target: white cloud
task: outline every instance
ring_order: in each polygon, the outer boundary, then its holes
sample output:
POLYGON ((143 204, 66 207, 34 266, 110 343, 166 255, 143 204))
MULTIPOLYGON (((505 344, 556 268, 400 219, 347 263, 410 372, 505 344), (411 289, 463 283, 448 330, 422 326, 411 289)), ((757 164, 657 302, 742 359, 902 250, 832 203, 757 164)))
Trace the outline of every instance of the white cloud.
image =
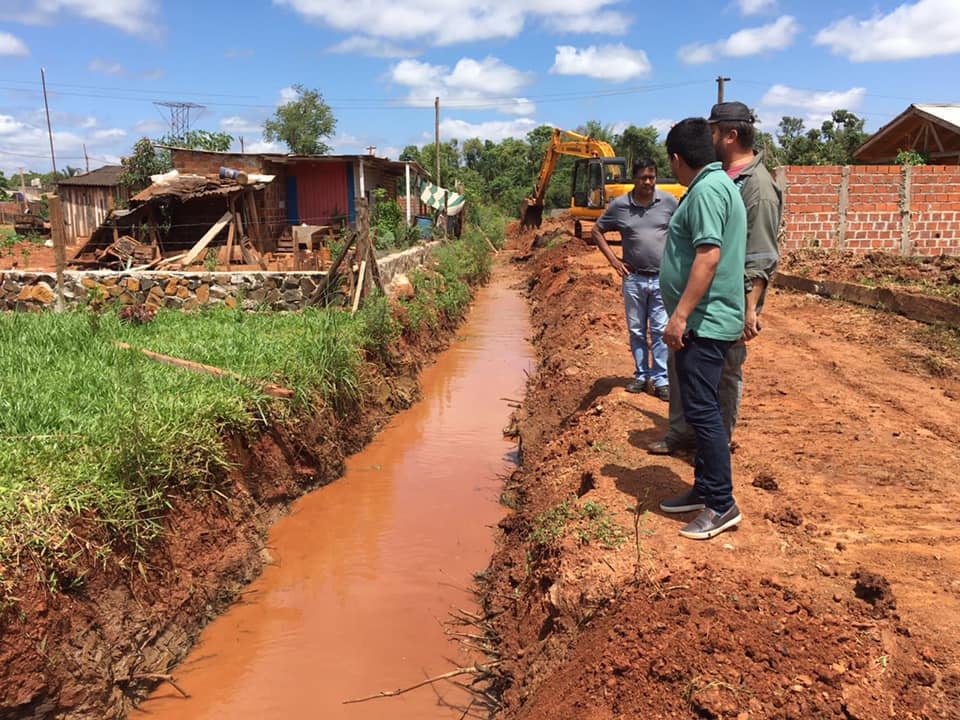
POLYGON ((858 20, 850 16, 832 24, 817 33, 814 39, 815 44, 829 46, 834 54, 844 55, 854 62, 901 60, 960 53, 960 4, 954 0, 920 0, 911 4, 902 4, 886 15, 876 14, 868 20, 858 20))
POLYGON ((296 89, 291 86, 287 86, 280 90, 280 97, 278 105, 286 104, 298 98, 298 93, 296 89))
POLYGON ((259 140, 245 144, 245 153, 252 153, 281 154, 287 154, 287 149, 285 145, 278 142, 270 142, 259 140))
POLYGON ((555 61, 549 72, 561 75, 580 75, 608 81, 618 82, 648 75, 651 70, 651 65, 644 51, 630 49, 622 44, 597 47, 593 46, 581 49, 570 46, 558 46, 556 50, 555 61))
POLYGON ((140 121, 135 124, 133 128, 138 137, 148 136, 149 137, 162 134, 168 132, 170 127, 168 122, 160 120, 149 119, 140 121))
MULTIPOLYGON (((49 141, 45 125, 33 125, 20 121, 9 115, 0 115, 0 169, 9 175, 21 166, 44 171, 51 169, 49 141)), ((75 133, 55 130, 53 134, 54 146, 59 168, 68 164, 75 166, 83 160, 83 148, 86 138, 75 133)))
POLYGON ((671 128, 676 124, 677 120, 672 119, 654 118, 647 124, 657 129, 660 138, 664 138, 671 128))
POLYGON ((797 108, 813 111, 829 113, 836 109, 842 108, 853 111, 860 106, 865 96, 866 88, 858 87, 843 91, 833 91, 819 92, 792 88, 784 85, 777 84, 771 87, 764 95, 760 101, 761 105, 778 107, 797 108))
MULTIPOLYGON (((451 139, 462 141, 472 138, 478 138, 484 141, 489 140, 497 144, 507 138, 525 139, 528 133, 542 124, 529 118, 520 118, 515 120, 505 121, 491 121, 479 123, 470 123, 462 120, 454 119, 441 120, 440 131, 442 141, 447 141, 451 139)), ((435 139, 425 133, 423 137, 423 143, 432 143, 435 139)))
POLYGON ((479 61, 469 58, 460 59, 451 71, 447 66, 433 65, 415 60, 403 60, 394 65, 389 72, 390 80, 409 89, 405 102, 410 105, 418 107, 433 106, 436 97, 440 97, 441 107, 454 108, 488 109, 513 114, 532 114, 536 108, 533 103, 516 95, 520 90, 531 81, 531 76, 512 67, 492 56, 479 61))
POLYGON ((551 32, 560 33, 620 35, 626 34, 632 22, 632 18, 616 11, 609 11, 591 15, 556 14, 548 16, 544 21, 544 27, 551 32))
POLYGON ((234 135, 241 135, 245 134, 252 135, 261 133, 263 128, 262 121, 245 118, 239 116, 221 117, 219 124, 221 131, 234 135))
POLYGON ((105 143, 112 142, 124 139, 127 135, 127 131, 117 128, 95 130, 89 136, 91 140, 97 143, 105 143))
POLYGON ((757 128, 775 133, 782 116, 801 117, 806 128, 818 128, 826 120, 830 120, 833 110, 842 109, 854 111, 862 105, 866 90, 858 87, 843 91, 826 91, 820 92, 797 89, 782 85, 773 85, 760 100, 762 108, 758 115, 757 128))
POLYGON ((62 21, 65 15, 74 15, 89 20, 100 22, 131 34, 142 35, 155 33, 159 25, 159 0, 13 0, 13 8, 7 11, 6 19, 29 24, 51 24, 57 21, 62 21))
POLYGON ((124 76, 128 73, 120 63, 98 58, 94 58, 88 65, 88 70, 108 75, 117 76, 124 76))
MULTIPOLYGON (((610 22, 606 8, 620 4, 621 0, 581 0, 567 6, 546 0, 512 0, 508 2, 492 2, 488 0, 463 0, 457 3, 431 2, 424 0, 368 0, 358 3, 348 3, 341 0, 274 0, 274 4, 287 6, 308 20, 322 24, 340 32, 357 33, 398 41, 421 40, 437 46, 519 36, 528 19, 565 24, 567 16, 594 19, 606 25, 610 22)), ((579 29, 591 28, 589 21, 579 29)))
POLYGON ((681 47, 678 53, 679 58, 686 64, 702 64, 711 62, 721 57, 743 57, 760 54, 765 52, 782 50, 790 46, 800 30, 800 26, 791 15, 781 17, 774 22, 767 25, 738 31, 724 40, 709 44, 695 43, 681 47))
POLYGON ((25 43, 17 37, 7 32, 0 31, 0 56, 25 56, 29 55, 29 51, 25 43))
POLYGON ((753 15, 775 10, 777 6, 777 0, 737 0, 737 4, 740 10, 743 15, 753 15))
POLYGON ((354 35, 328 48, 328 53, 345 54, 351 53, 380 58, 403 58, 415 56, 417 53, 402 48, 398 45, 375 38, 358 35, 354 35))

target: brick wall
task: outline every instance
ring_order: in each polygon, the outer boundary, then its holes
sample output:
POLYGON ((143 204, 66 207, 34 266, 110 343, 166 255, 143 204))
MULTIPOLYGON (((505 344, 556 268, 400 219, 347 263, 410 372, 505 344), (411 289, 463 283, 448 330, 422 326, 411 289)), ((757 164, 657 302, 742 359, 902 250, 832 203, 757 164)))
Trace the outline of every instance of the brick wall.
POLYGON ((811 246, 858 251, 879 250, 910 255, 960 254, 960 167, 954 166, 789 166, 777 169, 777 177, 785 192, 785 232, 782 247, 785 251, 811 246))

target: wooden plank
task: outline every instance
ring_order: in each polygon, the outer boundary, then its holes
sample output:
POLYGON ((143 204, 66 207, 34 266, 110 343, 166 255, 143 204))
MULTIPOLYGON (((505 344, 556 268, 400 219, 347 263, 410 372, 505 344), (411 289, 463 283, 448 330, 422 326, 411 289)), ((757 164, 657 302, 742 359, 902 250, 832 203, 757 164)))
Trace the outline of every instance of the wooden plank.
POLYGON ((360 298, 364 285, 364 279, 366 272, 367 260, 365 259, 361 261, 357 283, 352 305, 351 314, 356 313, 359 305, 360 298))
POLYGON ((228 210, 203 236, 188 252, 183 261, 183 265, 189 265, 193 263, 210 242, 230 222, 232 215, 228 210))
POLYGON ((164 258, 162 257, 157 259, 152 262, 135 268, 131 268, 131 271, 138 270, 144 270, 153 268, 155 269, 178 261, 185 257, 185 253, 180 254, 164 258))
POLYGON ((56 195, 50 195, 48 199, 48 207, 51 226, 51 232, 55 255, 56 275, 56 299, 55 308, 57 312, 62 312, 64 308, 64 282, 63 277, 65 265, 65 230, 64 226, 61 199, 56 195))
MULTIPOLYGON (((226 259, 225 264, 229 266, 232 261, 232 256, 234 237, 236 228, 235 223, 231 223, 229 227, 226 245, 226 259)), ((236 214, 234 216, 236 219, 236 214)))
MULTIPOLYGON (((288 399, 294 397, 294 391, 274 384, 254 382, 236 373, 212 366, 164 355, 144 349, 139 349, 140 352, 159 363, 200 373, 207 374, 217 377, 229 377, 241 382, 256 384, 264 394, 269 396, 288 399)), ((138 350, 128 344, 118 341, 114 341, 114 345, 124 350, 138 350)))
POLYGON ((327 288, 332 278, 335 277, 340 267, 350 250, 357 237, 356 233, 350 233, 347 237, 344 246, 321 281, 311 295, 308 301, 308 305, 314 305, 324 298, 327 288))

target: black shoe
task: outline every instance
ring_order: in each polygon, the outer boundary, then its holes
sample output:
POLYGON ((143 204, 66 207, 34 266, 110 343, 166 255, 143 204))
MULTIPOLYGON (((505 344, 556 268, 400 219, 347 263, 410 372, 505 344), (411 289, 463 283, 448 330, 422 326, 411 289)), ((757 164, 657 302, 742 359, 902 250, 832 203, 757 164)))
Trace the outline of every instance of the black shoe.
POLYGON ((631 393, 642 393, 646 392, 647 388, 647 381, 633 380, 625 386, 625 391, 631 393))
POLYGON ((650 444, 647 448, 647 453, 654 455, 672 455, 679 452, 693 450, 695 447, 695 443, 691 442, 671 443, 665 438, 650 444))
POLYGON ((654 388, 653 395, 662 401, 669 402, 670 396, 670 390, 669 385, 664 385, 654 388))
POLYGON ((705 509, 705 505, 703 497, 696 489, 692 488, 685 493, 679 496, 662 501, 659 505, 661 511, 668 513, 682 513, 705 509))

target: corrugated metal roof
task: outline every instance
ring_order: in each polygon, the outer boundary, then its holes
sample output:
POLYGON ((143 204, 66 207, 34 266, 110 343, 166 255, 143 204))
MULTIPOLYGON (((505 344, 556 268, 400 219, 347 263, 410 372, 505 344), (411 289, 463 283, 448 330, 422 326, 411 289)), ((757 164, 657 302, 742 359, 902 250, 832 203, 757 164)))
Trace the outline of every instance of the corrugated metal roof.
POLYGON ((64 179, 58 181, 58 186, 113 186, 118 185, 120 176, 123 172, 124 168, 119 165, 108 165, 84 174, 64 179))
POLYGON ((933 115, 950 124, 955 126, 958 132, 960 132, 960 105, 954 104, 937 104, 933 105, 923 104, 916 104, 912 107, 932 115, 933 115))

